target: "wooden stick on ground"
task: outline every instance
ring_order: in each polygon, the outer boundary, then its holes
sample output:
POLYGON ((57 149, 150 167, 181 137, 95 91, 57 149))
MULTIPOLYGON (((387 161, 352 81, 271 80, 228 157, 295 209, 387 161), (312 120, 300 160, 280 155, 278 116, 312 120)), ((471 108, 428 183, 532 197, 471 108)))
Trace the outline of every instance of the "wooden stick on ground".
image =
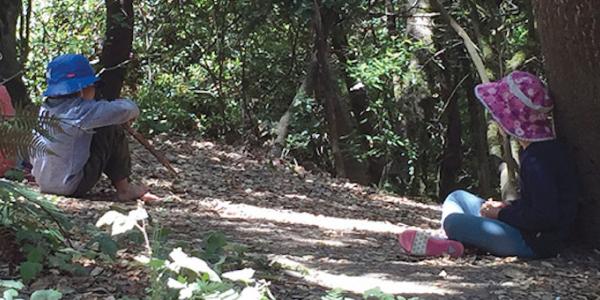
POLYGON ((128 125, 124 125, 124 126, 128 133, 132 136, 148 150, 152 155, 156 157, 159 162, 170 171, 173 175, 177 177, 179 175, 176 171, 171 165, 167 159, 152 146, 144 136, 128 125))

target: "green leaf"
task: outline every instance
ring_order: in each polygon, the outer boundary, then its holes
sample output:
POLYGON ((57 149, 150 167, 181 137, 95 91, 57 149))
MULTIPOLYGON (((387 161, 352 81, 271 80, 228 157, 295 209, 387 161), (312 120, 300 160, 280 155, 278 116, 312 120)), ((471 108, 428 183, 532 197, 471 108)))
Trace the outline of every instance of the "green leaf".
MULTIPOLYGON (((20 182, 24 180, 25 178, 23 171, 17 170, 8 170, 4 175, 4 177, 10 180, 20 182)), ((0 176, 2 175, 1 173, 0 176)))
POLYGON ((4 280, 0 280, 0 287, 19 290, 23 289, 24 287, 23 283, 19 281, 9 280, 8 281, 4 280))
POLYGON ((39 290, 41 291, 37 291, 32 294, 30 299, 33 300, 57 300, 62 299, 63 295, 59 292, 55 290, 39 290))
POLYGON ((131 217, 127 216, 115 211, 109 211, 98 220, 96 224, 97 227, 101 227, 107 225, 111 225, 111 235, 114 236, 124 233, 134 228, 136 224, 136 219, 139 217, 135 214, 131 217))
POLYGON ((18 291, 14 289, 11 289, 4 291, 3 295, 3 299, 6 300, 11 300, 15 299, 13 298, 18 296, 18 291))
POLYGON ((40 246, 38 246, 31 248, 27 253, 27 261, 33 263, 41 263, 43 260, 45 252, 40 246))
POLYGON ((96 239, 99 244, 100 250, 103 253, 111 257, 111 258, 115 258, 118 250, 118 246, 116 242, 110 237, 104 234, 100 234, 96 239))
POLYGON ((154 269, 159 269, 165 266, 165 260, 162 260, 153 258, 148 265, 149 266, 154 269))
POLYGON ((43 270, 43 266, 41 264, 32 262, 25 262, 20 265, 20 274, 23 279, 23 280, 28 281, 34 278, 43 270))
POLYGON ((222 277, 232 281, 237 281, 249 284, 250 283, 254 282, 254 280, 255 270, 254 270, 250 268, 246 268, 246 269, 235 271, 229 272, 222 274, 222 277))
POLYGON ((392 295, 384 293, 380 288, 375 288, 370 290, 369 290, 364 293, 363 296, 364 299, 369 299, 374 298, 380 300, 395 300, 395 297, 392 295))
POLYGON ((207 239, 206 238, 205 246, 205 250, 206 252, 211 254, 215 254, 221 251, 226 244, 227 244, 226 239, 223 233, 218 232, 216 233, 211 233, 207 239))

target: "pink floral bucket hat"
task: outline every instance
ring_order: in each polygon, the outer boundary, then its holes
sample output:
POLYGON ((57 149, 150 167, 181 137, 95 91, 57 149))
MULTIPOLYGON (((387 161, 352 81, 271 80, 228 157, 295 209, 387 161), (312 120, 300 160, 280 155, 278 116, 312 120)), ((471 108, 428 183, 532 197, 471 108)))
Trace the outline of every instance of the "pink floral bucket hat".
POLYGON ((509 134, 521 140, 533 142, 552 140, 556 138, 556 134, 552 117, 553 103, 544 85, 538 77, 529 73, 520 71, 515 71, 499 81, 488 83, 478 85, 475 89, 475 93, 477 97, 490 112, 496 122, 509 134))

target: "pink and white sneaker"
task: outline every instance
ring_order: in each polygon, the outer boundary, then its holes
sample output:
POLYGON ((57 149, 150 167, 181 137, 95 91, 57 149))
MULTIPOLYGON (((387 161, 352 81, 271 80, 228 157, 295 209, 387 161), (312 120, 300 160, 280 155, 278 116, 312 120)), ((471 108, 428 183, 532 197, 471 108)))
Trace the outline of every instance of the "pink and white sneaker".
POLYGON ((448 255, 452 257, 461 257, 464 253, 464 247, 461 242, 445 239, 437 238, 432 236, 426 232, 414 230, 407 230, 397 235, 400 246, 409 254, 417 256, 441 256, 448 255))

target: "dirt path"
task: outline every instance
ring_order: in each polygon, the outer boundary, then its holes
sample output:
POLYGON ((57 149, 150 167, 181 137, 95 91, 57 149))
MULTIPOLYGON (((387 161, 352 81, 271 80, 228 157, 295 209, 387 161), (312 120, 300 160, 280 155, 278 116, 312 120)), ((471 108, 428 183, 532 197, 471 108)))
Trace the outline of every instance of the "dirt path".
MULTIPOLYGON (((227 147, 181 138, 160 143, 170 152, 169 158, 181 173, 180 179, 174 180, 145 152, 134 145, 134 173, 149 175, 147 182, 157 192, 168 199, 166 203, 148 208, 154 221, 171 230, 170 239, 191 248, 198 247, 206 231, 223 231, 229 239, 246 245, 251 256, 265 260, 266 269, 260 273, 272 282, 272 290, 278 299, 319 299, 328 290, 339 287, 354 296, 377 286, 385 292, 406 296, 417 296, 423 299, 600 299, 600 254, 596 251, 572 252, 560 258, 542 261, 524 261, 511 258, 502 259, 473 254, 461 259, 421 259, 403 255, 395 241, 395 234, 410 226, 434 229, 439 227, 439 206, 422 204, 407 199, 378 194, 370 189, 308 173, 301 169, 277 165, 227 147)), ((143 293, 140 272, 122 262, 124 272, 120 274, 108 272, 83 285, 72 278, 54 278, 73 290, 73 298, 86 299, 96 297, 102 299, 143 293)), ((60 204, 84 222, 91 222, 110 207, 108 202, 89 202, 66 199, 60 204)), ((107 198, 101 187, 96 196, 99 200, 107 198)))

